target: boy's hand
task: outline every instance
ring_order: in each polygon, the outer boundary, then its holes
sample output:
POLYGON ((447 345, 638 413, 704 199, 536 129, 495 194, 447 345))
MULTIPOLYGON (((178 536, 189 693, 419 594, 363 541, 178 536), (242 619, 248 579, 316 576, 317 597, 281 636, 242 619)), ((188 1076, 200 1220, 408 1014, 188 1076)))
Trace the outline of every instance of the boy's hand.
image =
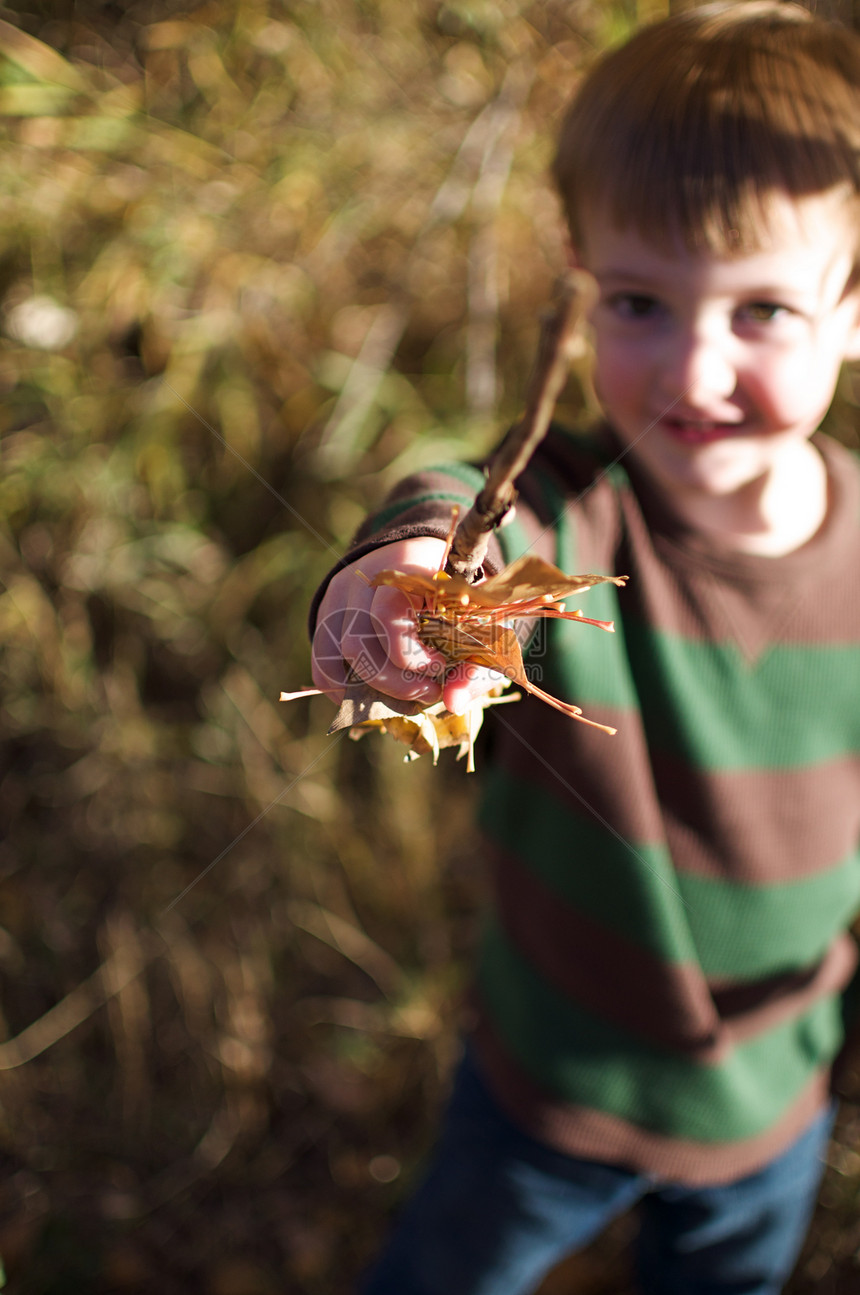
MULTIPOLYGON (((444 696, 440 684, 447 663, 442 655, 421 643, 416 630, 414 615, 421 602, 391 587, 370 588, 359 572, 370 579, 383 570, 429 573, 437 571, 445 552, 445 542, 431 537, 390 543, 355 561, 333 577, 320 604, 312 654, 313 684, 339 702, 345 689, 347 667, 378 691, 393 697, 432 704, 444 696)), ((444 699, 447 709, 460 714, 474 697, 480 696, 501 681, 503 676, 469 665, 460 665, 445 676, 444 699)))

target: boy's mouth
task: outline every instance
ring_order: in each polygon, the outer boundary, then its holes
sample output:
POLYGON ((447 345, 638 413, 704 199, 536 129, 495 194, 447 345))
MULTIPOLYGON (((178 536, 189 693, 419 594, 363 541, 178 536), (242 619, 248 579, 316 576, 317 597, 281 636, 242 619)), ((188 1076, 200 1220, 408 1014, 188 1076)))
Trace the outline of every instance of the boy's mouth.
POLYGON ((671 437, 685 444, 694 445, 703 445, 725 438, 742 434, 744 424, 705 420, 689 420, 666 418, 662 420, 663 427, 671 437))

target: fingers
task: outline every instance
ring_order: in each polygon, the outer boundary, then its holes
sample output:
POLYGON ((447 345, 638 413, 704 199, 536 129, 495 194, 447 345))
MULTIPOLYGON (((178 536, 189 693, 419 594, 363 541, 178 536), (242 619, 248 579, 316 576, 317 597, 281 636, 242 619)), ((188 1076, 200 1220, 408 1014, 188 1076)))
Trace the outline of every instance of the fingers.
MULTIPOLYGON (((414 601, 396 589, 384 587, 376 591, 369 612, 373 650, 373 670, 369 677, 374 687, 393 696, 412 700, 437 701, 441 695, 439 680, 444 672, 446 663, 441 654, 425 647, 417 632, 414 601)), ((345 655, 361 674, 356 649, 360 653, 365 647, 364 642, 353 643, 348 634, 344 639, 345 655)), ((361 621, 357 627, 363 635, 366 627, 361 621)))
POLYGON ((485 668, 464 663, 449 672, 446 678, 443 691, 443 698, 446 708, 454 714, 463 714, 473 701, 507 680, 503 674, 485 668))
POLYGON ((402 699, 434 701, 442 694, 435 676, 444 670, 444 661, 439 655, 428 652, 417 636, 413 609, 408 597, 394 589, 385 588, 375 591, 369 607, 355 608, 345 618, 341 642, 343 656, 356 674, 379 691, 402 699))
MULTIPOLYGON (((368 625, 373 593, 364 582, 356 578, 355 568, 347 567, 332 578, 319 608, 312 652, 312 673, 315 684, 339 702, 347 681, 348 672, 354 668, 355 648, 347 656, 343 638, 351 636, 354 643, 358 635, 354 627, 356 621, 368 625)), ((371 658, 369 651, 365 654, 368 663, 360 675, 366 677, 371 658)))
POLYGON ((344 611, 336 609, 324 614, 324 602, 320 609, 312 647, 311 666, 312 678, 315 686, 328 694, 337 702, 341 700, 346 682, 346 669, 341 648, 341 642, 344 611))
POLYGON ((344 569, 333 578, 320 605, 312 655, 312 672, 315 685, 339 702, 350 671, 381 692, 394 697, 433 703, 442 695, 438 679, 444 671, 444 658, 423 646, 417 634, 413 604, 406 595, 391 587, 371 588, 367 581, 383 569, 435 571, 445 544, 440 541, 430 539, 387 545, 344 569))

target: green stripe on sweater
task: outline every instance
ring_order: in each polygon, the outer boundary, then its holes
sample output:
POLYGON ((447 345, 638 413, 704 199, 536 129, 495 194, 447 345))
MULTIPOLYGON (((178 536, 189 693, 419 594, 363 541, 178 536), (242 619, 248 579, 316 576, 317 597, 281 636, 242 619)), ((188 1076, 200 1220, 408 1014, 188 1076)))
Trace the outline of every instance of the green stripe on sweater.
POLYGON ((771 648, 756 666, 751 669, 734 643, 695 642, 623 620, 619 613, 619 590, 605 584, 568 603, 590 617, 615 620, 615 639, 574 623, 555 623, 551 631, 553 648, 543 687, 581 706, 586 714, 595 704, 623 708, 639 705, 650 743, 659 751, 712 771, 799 768, 860 751, 860 718, 856 706, 856 681, 860 673, 860 650, 856 646, 779 644, 771 648), (781 723, 773 725, 772 715, 779 714, 781 723))
POLYGON ((401 516, 413 508, 427 503, 440 502, 450 506, 456 504, 463 508, 470 508, 473 501, 472 497, 441 491, 435 492, 426 492, 401 499, 383 509, 372 517, 369 524, 369 533, 373 534, 389 526, 401 516))
POLYGON ((529 553, 532 547, 524 528, 515 517, 498 531, 498 537, 506 565, 509 565, 521 557, 529 553))
POLYGON ((614 622, 615 632, 609 633, 596 627, 568 621, 549 621, 547 627, 547 649, 542 678, 533 680, 553 695, 579 706, 586 714, 597 705, 636 712, 639 706, 625 642, 624 624, 619 615, 617 586, 605 584, 595 586, 582 596, 566 599, 565 606, 568 611, 578 610, 586 617, 614 622))
POLYGON ((860 903, 860 853, 821 874, 798 881, 769 886, 743 886, 718 879, 684 874, 676 880, 689 905, 688 918, 702 968, 709 977, 725 976, 740 980, 759 978, 819 962, 837 934, 847 928, 860 903))
POLYGON ((479 468, 466 462, 452 461, 429 468, 430 472, 445 475, 458 481, 470 491, 472 496, 469 501, 470 507, 474 497, 482 488, 485 483, 485 473, 479 468))
MULTIPOLYGON (((546 531, 552 530, 555 542, 554 563, 568 574, 576 574, 575 546, 568 514, 568 500, 550 475, 533 468, 532 472, 540 488, 543 505, 542 515, 552 519, 545 526, 546 531)), ((515 518, 499 530, 498 536, 507 564, 532 551, 536 545, 536 539, 529 541, 526 531, 515 518)))
POLYGON ((783 643, 772 647, 754 668, 749 667, 734 643, 699 643, 657 631, 640 624, 625 626, 625 636, 644 723, 652 745, 691 764, 714 770, 798 768, 860 751, 860 718, 856 709, 857 680, 860 675, 860 649, 856 646, 807 646, 783 643))
MULTIPOLYGON (((369 528, 372 533, 384 528, 410 509, 427 503, 440 502, 449 505, 457 504, 462 508, 470 508, 485 479, 482 470, 467 463, 453 462, 427 468, 427 474, 450 479, 451 489, 440 484, 439 488, 434 490, 423 489, 414 494, 408 494, 391 502, 370 518, 369 528), (463 494, 459 486, 465 486, 469 493, 463 494)), ((403 485, 408 489, 408 481, 403 485)))
POLYGON ((664 1135, 716 1143, 753 1137, 771 1126, 793 1102, 817 1071, 838 1049, 842 1036, 839 1002, 828 996, 799 1017, 738 1046, 718 1065, 708 1066, 645 1043, 617 1026, 593 1016, 569 1001, 517 955, 496 925, 486 928, 479 974, 480 991, 499 1037, 534 1081, 571 1102, 607 1112, 664 1135))

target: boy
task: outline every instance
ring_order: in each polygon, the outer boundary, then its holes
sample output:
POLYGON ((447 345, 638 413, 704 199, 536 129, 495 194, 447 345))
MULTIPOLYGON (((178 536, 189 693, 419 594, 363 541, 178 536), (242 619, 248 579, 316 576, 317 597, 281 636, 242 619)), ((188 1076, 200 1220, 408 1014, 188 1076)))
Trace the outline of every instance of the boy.
MULTIPOLYGON (((615 620, 614 638, 569 622, 552 622, 541 657, 542 686, 619 731, 608 738, 530 699, 499 712, 482 813, 495 889, 476 974, 476 1020, 435 1161, 366 1289, 373 1295, 514 1295, 535 1290, 545 1270, 636 1201, 640 1206, 639 1281, 651 1295, 775 1295, 798 1255, 814 1202, 831 1118, 827 1082, 842 1041, 841 999, 857 963, 849 927, 860 905, 860 478, 856 457, 817 432, 844 360, 860 356, 860 40, 792 6, 766 2, 698 9, 643 29, 586 77, 563 127, 556 168, 576 262, 595 277, 599 294, 592 315, 595 381, 607 422, 589 441, 554 429, 522 478, 516 519, 500 533, 495 566, 536 551, 569 572, 628 573, 627 589, 602 584, 588 593, 585 615, 615 620)), ((314 650, 316 684, 339 697, 345 659, 380 690, 398 697, 438 698, 438 660, 417 641, 409 601, 394 589, 370 590, 355 571, 436 568, 453 501, 469 503, 482 478, 462 466, 404 482, 378 519, 368 521, 319 602, 314 650)), ((457 669, 442 681, 452 711, 491 684, 486 672, 457 669)))

